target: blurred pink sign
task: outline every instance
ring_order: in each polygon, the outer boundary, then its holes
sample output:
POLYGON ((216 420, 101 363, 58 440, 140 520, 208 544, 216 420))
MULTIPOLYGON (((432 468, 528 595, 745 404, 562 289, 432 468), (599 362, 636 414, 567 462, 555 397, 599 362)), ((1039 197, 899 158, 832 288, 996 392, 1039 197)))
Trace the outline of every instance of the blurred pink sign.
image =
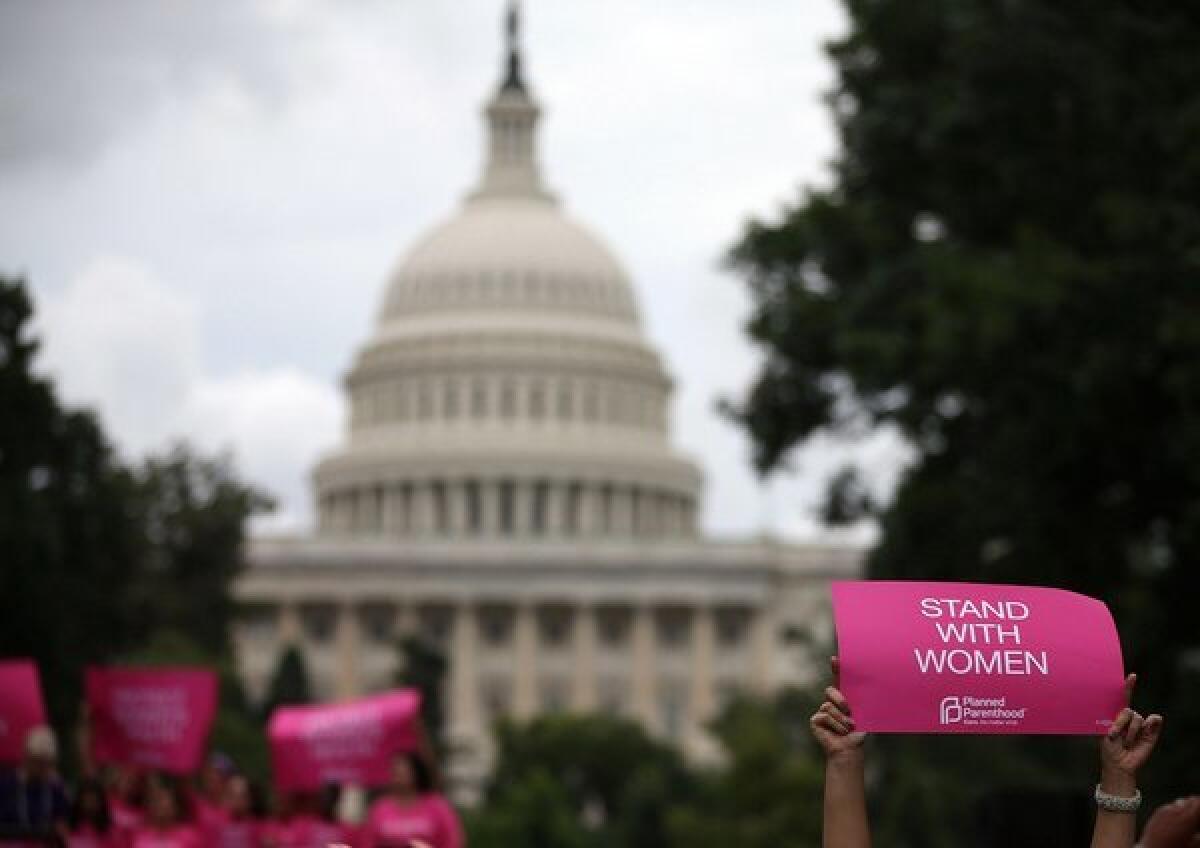
POLYGON ((418 742, 418 721, 421 699, 417 690, 402 689, 375 696, 334 704, 277 708, 267 725, 276 784, 285 790, 314 790, 328 783, 347 783, 365 786, 381 786, 391 781, 392 759, 397 752, 416 749, 418 742))
POLYGON ((87 669, 85 683, 87 700, 91 714, 93 751, 96 761, 137 765, 183 774, 196 770, 204 758, 208 735, 216 712, 218 687, 216 674, 209 670, 193 668, 92 667, 87 669))
POLYGON ((30 729, 47 723, 37 667, 30 659, 0 661, 0 763, 14 763, 22 760, 25 736, 30 729))
POLYGON ((1102 734, 1124 705, 1122 652, 1108 607, 1095 599, 1060 589, 989 584, 888 581, 834 582, 832 592, 840 665, 840 687, 851 705, 859 729, 869 732, 1003 734, 1102 734))

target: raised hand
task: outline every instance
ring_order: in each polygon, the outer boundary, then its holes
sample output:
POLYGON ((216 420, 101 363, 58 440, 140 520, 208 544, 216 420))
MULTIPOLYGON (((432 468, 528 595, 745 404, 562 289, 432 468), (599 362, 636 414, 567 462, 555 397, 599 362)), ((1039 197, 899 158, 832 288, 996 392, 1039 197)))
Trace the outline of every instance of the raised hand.
POLYGON ((834 676, 834 685, 825 688, 825 700, 810 719, 810 726, 816 739, 828 758, 860 755, 867 734, 855 730, 855 722, 851 714, 850 705, 837 687, 840 669, 837 657, 832 657, 831 664, 834 676))
MULTIPOLYGON (((1136 786, 1136 773, 1145 764, 1159 739, 1163 724, 1162 715, 1154 714, 1144 717, 1127 705, 1118 715, 1101 743, 1102 784, 1109 784, 1114 792, 1131 793, 1136 786)), ((1126 704, 1131 703, 1137 675, 1131 674, 1125 680, 1126 704)))

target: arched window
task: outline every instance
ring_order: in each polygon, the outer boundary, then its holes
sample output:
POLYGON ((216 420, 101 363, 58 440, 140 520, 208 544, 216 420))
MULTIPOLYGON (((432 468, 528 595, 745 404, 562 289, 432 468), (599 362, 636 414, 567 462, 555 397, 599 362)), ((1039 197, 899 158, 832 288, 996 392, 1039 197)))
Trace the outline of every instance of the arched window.
POLYGON ((515 483, 510 480, 504 480, 499 485, 499 530, 501 534, 510 535, 514 532, 515 524, 515 483))
POLYGON ((500 416, 505 419, 510 419, 515 417, 517 408, 517 388, 515 383, 510 380, 506 380, 501 384, 500 401, 500 416))
POLYGON ((531 514, 531 531, 536 534, 542 534, 546 532, 546 523, 549 494, 549 484, 545 481, 539 481, 534 484, 531 514))
POLYGON ((486 382, 480 379, 473 382, 471 389, 471 416, 477 419, 486 417, 488 410, 488 387, 486 382))
POLYGON ((571 385, 569 381, 564 380, 558 385, 557 394, 557 417, 562 420, 567 421, 571 419, 573 414, 573 409, 571 385))
POLYGON ((534 420, 540 420, 545 417, 546 405, 546 390, 544 384, 540 381, 535 383, 530 387, 529 394, 529 416, 534 420))
POLYGON ((465 485, 466 515, 467 531, 478 535, 482 529, 482 499, 479 481, 470 480, 465 485))

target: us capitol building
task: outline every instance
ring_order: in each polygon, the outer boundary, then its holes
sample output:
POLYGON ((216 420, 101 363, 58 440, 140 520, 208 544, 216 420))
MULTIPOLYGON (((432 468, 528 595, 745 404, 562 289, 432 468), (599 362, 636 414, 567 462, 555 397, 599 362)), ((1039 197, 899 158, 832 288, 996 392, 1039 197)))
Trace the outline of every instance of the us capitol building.
POLYGON ((456 752, 448 768, 459 798, 469 801, 490 766, 490 725, 503 716, 523 719, 558 711, 600 711, 629 716, 698 759, 715 755, 704 726, 739 689, 763 693, 812 673, 792 638, 796 632, 828 632, 828 581, 858 574, 862 552, 847 547, 707 540, 696 527, 703 482, 699 468, 670 443, 668 421, 672 381, 643 333, 632 283, 616 257, 597 237, 570 217, 541 180, 534 141, 540 110, 522 73, 514 13, 510 13, 507 66, 500 86, 485 108, 489 144, 482 176, 455 215, 418 240, 388 278, 376 326, 345 378, 350 414, 345 444, 320 461, 313 476, 319 526, 311 537, 254 540, 235 594, 246 609, 234 633, 240 668, 251 694, 261 695, 288 644, 301 647, 317 696, 343 699, 392 686, 401 635, 418 634, 442 648, 447 658, 447 733, 456 752))

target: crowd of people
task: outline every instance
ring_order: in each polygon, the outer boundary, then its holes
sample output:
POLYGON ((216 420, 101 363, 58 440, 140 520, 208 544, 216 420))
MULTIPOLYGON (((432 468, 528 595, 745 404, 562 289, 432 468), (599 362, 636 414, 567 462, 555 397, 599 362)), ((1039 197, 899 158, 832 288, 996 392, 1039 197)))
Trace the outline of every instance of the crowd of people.
MULTIPOLYGON (((832 658, 833 684, 825 689, 825 699, 810 719, 811 729, 826 758, 823 816, 823 848, 870 848, 871 840, 866 801, 864 744, 868 735, 857 728, 851 706, 838 687, 839 667, 837 656, 832 658)), ((1100 781, 1093 790, 1097 808, 1091 848, 1131 848, 1135 845, 1136 817, 1142 797, 1137 785, 1137 773, 1146 763, 1159 740, 1163 726, 1163 717, 1154 713, 1145 717, 1127 705, 1115 718, 1100 745, 1100 781)), ((1177 800, 1156 810, 1147 822, 1138 845, 1142 848, 1200 848, 1200 796, 1177 800)), ((1130 705, 1137 675, 1127 676, 1125 700, 1130 705)))
POLYGON ((265 791, 224 755, 214 752, 193 779, 131 766, 95 767, 83 749, 81 778, 69 788, 59 774, 56 735, 46 726, 27 733, 22 762, 0 772, 0 845, 81 848, 329 848, 463 848, 463 832, 454 809, 437 788, 436 771, 427 752, 402 752, 394 758, 391 782, 372 801, 362 822, 352 823, 339 816, 340 788, 333 784, 318 792, 280 793, 268 810, 265 791))

